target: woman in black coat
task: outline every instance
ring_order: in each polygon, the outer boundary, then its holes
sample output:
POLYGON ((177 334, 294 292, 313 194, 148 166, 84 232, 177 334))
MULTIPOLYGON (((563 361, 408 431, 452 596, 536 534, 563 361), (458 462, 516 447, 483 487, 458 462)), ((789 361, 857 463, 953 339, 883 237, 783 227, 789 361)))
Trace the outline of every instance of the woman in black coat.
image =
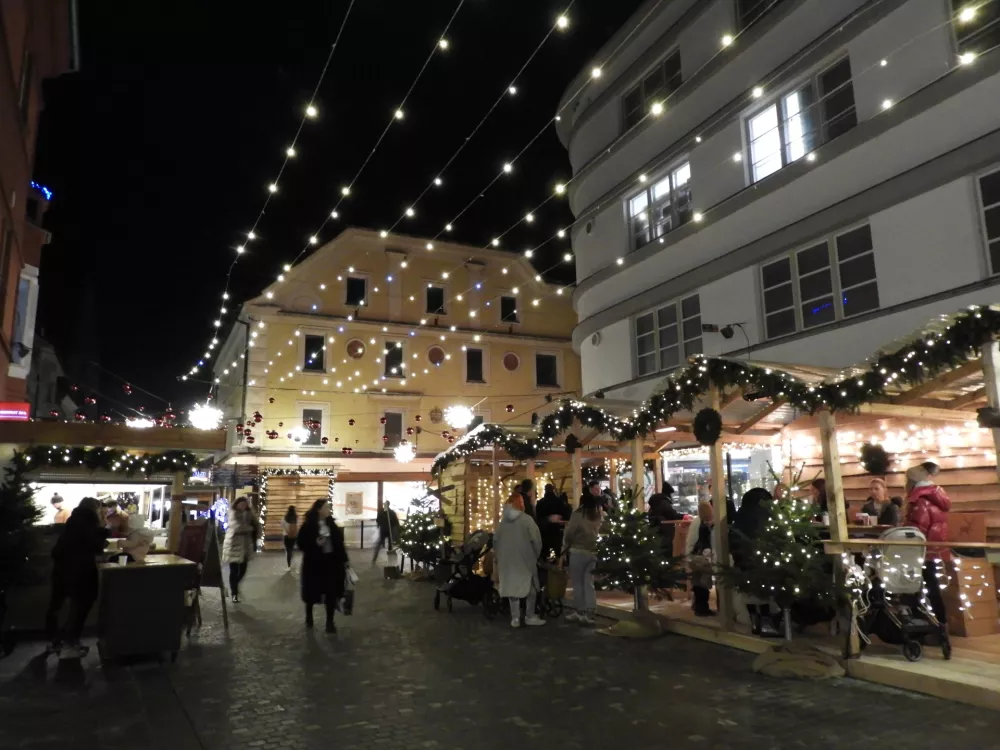
POLYGON ((341 528, 331 518, 331 507, 326 499, 318 499, 305 516, 305 520, 298 534, 297 544, 303 555, 301 567, 301 597, 306 606, 306 628, 313 628, 313 606, 321 601, 325 603, 326 613, 326 632, 335 633, 334 615, 337 604, 343 595, 348 557, 341 528))

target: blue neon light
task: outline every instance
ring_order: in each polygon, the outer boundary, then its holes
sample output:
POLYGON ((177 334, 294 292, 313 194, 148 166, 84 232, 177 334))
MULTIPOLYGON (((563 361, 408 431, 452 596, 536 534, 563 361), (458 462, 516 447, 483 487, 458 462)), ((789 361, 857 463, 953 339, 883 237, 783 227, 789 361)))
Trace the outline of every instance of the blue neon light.
POLYGON ((42 193, 47 200, 51 200, 53 195, 52 191, 46 187, 41 185, 34 181, 31 181, 31 187, 36 190, 42 193))

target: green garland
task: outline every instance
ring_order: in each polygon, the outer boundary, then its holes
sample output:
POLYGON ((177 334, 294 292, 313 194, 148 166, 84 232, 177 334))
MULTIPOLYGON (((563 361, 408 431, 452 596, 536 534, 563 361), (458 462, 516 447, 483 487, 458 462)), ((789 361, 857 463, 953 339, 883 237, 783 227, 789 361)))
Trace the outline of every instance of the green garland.
POLYGON ((721 391, 738 387, 758 398, 780 399, 810 414, 822 409, 838 412, 855 412, 861 405, 885 400, 889 385, 917 385, 941 373, 978 357, 980 348, 1000 333, 1000 309, 975 306, 959 315, 940 333, 928 333, 893 352, 880 355, 862 374, 831 383, 811 385, 781 371, 727 360, 702 357, 679 374, 665 381, 663 390, 638 407, 631 419, 621 419, 598 408, 579 401, 563 400, 555 411, 540 421, 537 437, 523 439, 496 425, 489 425, 470 435, 438 457, 431 470, 435 473, 483 448, 496 446, 516 460, 530 459, 553 447, 555 439, 576 421, 623 442, 648 435, 678 412, 689 410, 714 386, 721 391))
POLYGON ((133 476, 140 473, 146 476, 157 473, 182 471, 189 476, 196 466, 198 459, 192 452, 178 450, 152 454, 141 454, 105 447, 85 448, 81 447, 35 446, 20 454, 29 470, 48 466, 55 467, 72 467, 83 466, 92 471, 104 471, 133 476))

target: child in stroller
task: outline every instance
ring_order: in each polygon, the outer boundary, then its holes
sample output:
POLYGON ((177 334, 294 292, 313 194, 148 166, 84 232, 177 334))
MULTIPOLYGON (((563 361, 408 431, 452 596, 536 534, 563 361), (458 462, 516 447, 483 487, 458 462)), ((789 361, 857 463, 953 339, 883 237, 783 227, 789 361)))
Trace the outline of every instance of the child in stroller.
MULTIPOLYGON (((870 640, 868 636, 873 634, 887 644, 902 645, 902 653, 908 661, 918 661, 922 655, 922 648, 934 635, 941 647, 945 659, 951 659, 951 649, 946 622, 939 622, 924 591, 923 568, 926 548, 922 546, 888 546, 874 549, 866 571, 870 586, 868 605, 858 612, 858 624, 862 650, 870 640)), ((885 541, 910 541, 927 542, 924 534, 916 527, 902 527, 887 530, 878 538, 885 541)))
POLYGON ((484 614, 491 619, 502 609, 501 599, 489 575, 478 575, 475 571, 478 563, 492 548, 492 536, 488 531, 480 530, 472 533, 466 541, 458 549, 451 552, 444 562, 450 569, 445 580, 436 589, 434 604, 436 610, 440 609, 442 595, 446 600, 446 605, 449 612, 453 611, 453 600, 458 599, 476 606, 482 603, 484 614))

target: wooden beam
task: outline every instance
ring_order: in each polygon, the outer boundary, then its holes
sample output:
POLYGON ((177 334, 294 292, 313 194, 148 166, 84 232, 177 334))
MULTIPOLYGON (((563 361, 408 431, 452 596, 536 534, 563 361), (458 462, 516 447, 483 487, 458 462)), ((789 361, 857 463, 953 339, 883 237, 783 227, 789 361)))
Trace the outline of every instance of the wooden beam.
POLYGON ((613 496, 617 498, 619 494, 618 485, 618 469, 616 461, 614 458, 609 459, 609 480, 610 490, 613 496))
POLYGON ((634 500, 634 507, 641 511, 645 512, 645 489, 644 460, 643 456, 644 452, 644 446, 642 438, 635 438, 632 442, 632 484, 635 495, 634 500))
MULTIPOLYGON (((184 472, 175 472, 170 497, 170 515, 168 527, 167 549, 172 552, 176 552, 179 547, 180 538, 182 527, 182 516, 184 512, 183 502, 186 476, 184 472)), ((257 544, 255 539, 252 544, 257 544)))
POLYGON ((784 401, 780 399, 775 399, 770 404, 759 411, 738 426, 734 432, 738 435, 744 433, 766 417, 773 413, 783 405, 784 401))
POLYGON ((89 423, 83 424, 42 420, 26 422, 0 421, 0 443, 18 445, 47 445, 88 447, 101 446, 132 450, 154 451, 181 450, 208 453, 226 450, 227 430, 201 430, 193 428, 157 428, 138 429, 118 424, 89 423))
POLYGON ((732 403, 742 398, 743 392, 741 387, 735 387, 723 396, 720 403, 720 412, 732 403))
MULTIPOLYGON (((1000 344, 996 341, 990 341, 982 347, 982 366, 988 406, 994 409, 1000 408, 1000 344)), ((1000 450, 1000 429, 991 429, 995 452, 1000 450)), ((998 477, 1000 477, 1000 463, 997 467, 998 477)))
POLYGON ((865 414, 884 417, 897 417, 911 419, 933 419, 947 421, 963 421, 975 420, 976 416, 975 412, 964 412, 957 410, 901 405, 886 403, 874 403, 870 404, 862 404, 858 410, 859 414, 865 414))
POLYGON ((591 429, 580 437, 580 443, 582 447, 588 445, 595 439, 599 436, 601 431, 598 429, 591 429))
POLYGON ((983 366, 978 360, 974 360, 941 374, 894 397, 891 401, 896 404, 906 404, 918 399, 929 395, 935 391, 946 387, 956 382, 979 372, 983 366))
MULTIPOLYGON (((709 448, 714 525, 712 531, 712 544, 720 564, 727 564, 730 558, 729 541, 729 521, 724 474, 723 447, 721 442, 717 442, 709 448)), ((733 619, 733 604, 732 589, 720 580, 717 585, 718 617, 722 630, 727 631, 732 629, 733 619)), ((710 406, 717 411, 721 409, 721 401, 718 389, 713 386, 709 393, 710 406)))
POLYGON ((658 493, 662 492, 663 486, 663 460, 661 455, 658 453, 653 457, 654 465, 654 491, 658 493))
POLYGON ((581 452, 578 450, 571 455, 572 465, 572 496, 570 499, 571 506, 575 508, 579 505, 580 499, 583 493, 582 470, 582 459, 581 452))
POLYGON ((396 473, 374 472, 338 472, 336 478, 337 484, 348 482, 371 482, 384 481, 388 482, 399 481, 420 481, 427 482, 431 481, 431 475, 429 471, 426 472, 402 472, 396 473))
POLYGON ((498 452, 496 446, 492 446, 492 457, 491 466, 492 470, 491 477, 491 497, 494 523, 499 522, 501 505, 500 488, 499 465, 498 452))
POLYGON ((951 409, 961 409, 971 405, 978 401, 987 400, 987 388, 984 386, 975 390, 956 397, 947 402, 946 408, 951 409))

